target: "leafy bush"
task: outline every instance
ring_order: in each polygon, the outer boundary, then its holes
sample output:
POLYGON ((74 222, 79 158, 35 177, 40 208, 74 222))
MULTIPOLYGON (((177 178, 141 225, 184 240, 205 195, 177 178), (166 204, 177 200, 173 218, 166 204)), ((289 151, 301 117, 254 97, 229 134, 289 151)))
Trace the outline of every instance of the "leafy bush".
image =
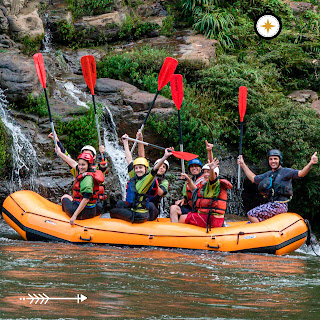
POLYGON ((30 93, 27 97, 27 101, 25 109, 24 107, 24 112, 29 113, 35 114, 41 117, 45 117, 48 116, 48 110, 46 101, 44 92, 43 94, 37 97, 35 97, 31 94, 30 93))
POLYGON ((11 156, 9 148, 10 148, 11 144, 10 139, 7 134, 3 123, 0 118, 0 176, 3 177, 7 175, 11 156))
POLYGON ((160 32, 161 35, 169 37, 173 36, 174 31, 175 31, 174 27, 175 19, 174 15, 168 15, 167 18, 166 16, 162 22, 162 26, 160 32))
POLYGON ((41 44, 44 38, 44 35, 40 35, 34 38, 27 36, 26 36, 21 39, 22 47, 22 53, 26 55, 32 56, 34 54, 39 51, 41 44))
POLYGON ((68 9, 72 12, 72 16, 74 20, 76 20, 84 16, 91 16, 98 15, 110 12, 111 7, 114 2, 113 0, 67 0, 68 9))
POLYGON ((98 149, 98 140, 96 127, 95 122, 95 118, 94 109, 92 105, 87 114, 80 116, 74 116, 73 120, 66 122, 59 119, 56 122, 56 131, 60 137, 65 136, 65 139, 61 139, 68 152, 74 157, 78 157, 80 149, 85 145, 91 145, 98 149))
POLYGON ((141 19, 134 18, 128 15, 125 20, 120 27, 119 36, 120 39, 138 39, 145 36, 149 34, 153 31, 159 29, 160 27, 159 25, 155 23, 145 22, 145 23, 140 20, 141 19))

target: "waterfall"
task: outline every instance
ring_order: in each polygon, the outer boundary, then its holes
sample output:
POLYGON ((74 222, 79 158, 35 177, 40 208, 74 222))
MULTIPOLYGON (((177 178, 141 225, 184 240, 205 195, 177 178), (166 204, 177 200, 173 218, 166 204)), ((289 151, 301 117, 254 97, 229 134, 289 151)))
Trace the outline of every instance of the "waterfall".
POLYGON ((48 13, 46 13, 45 16, 45 24, 44 22, 45 27, 45 31, 44 38, 42 42, 43 48, 42 47, 42 52, 47 53, 53 52, 52 41, 52 36, 48 23, 48 13))
POLYGON ((0 87, 0 114, 2 121, 12 137, 12 144, 11 148, 12 152, 12 166, 13 166, 10 184, 10 193, 18 190, 27 188, 36 191, 38 190, 38 183, 37 185, 36 180, 38 173, 38 169, 39 163, 37 157, 36 152, 31 143, 26 136, 22 133, 21 128, 17 125, 9 114, 8 107, 8 103, 4 94, 0 87))
POLYGON ((72 101, 73 102, 74 102, 79 106, 80 106, 84 107, 88 109, 89 108, 87 103, 84 102, 80 99, 82 99, 88 102, 89 98, 86 93, 83 92, 79 89, 75 87, 73 83, 69 81, 59 80, 55 79, 56 84, 60 87, 59 88, 63 90, 63 92, 67 93, 70 97, 72 101))
POLYGON ((109 117, 109 121, 105 121, 104 128, 103 126, 104 134, 104 143, 107 153, 111 159, 114 167, 119 179, 121 188, 122 197, 124 198, 126 194, 126 185, 128 180, 127 165, 125 158, 125 154, 123 148, 119 148, 118 137, 116 130, 116 126, 111 112, 107 105, 104 105, 104 109, 108 112, 109 117))

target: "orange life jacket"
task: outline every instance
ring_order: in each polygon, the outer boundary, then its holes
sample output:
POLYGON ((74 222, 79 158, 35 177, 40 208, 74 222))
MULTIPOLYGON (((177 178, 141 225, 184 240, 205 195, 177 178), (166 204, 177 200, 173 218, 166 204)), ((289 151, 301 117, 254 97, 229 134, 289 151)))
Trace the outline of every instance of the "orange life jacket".
POLYGON ((85 172, 81 174, 80 174, 76 177, 75 182, 73 188, 73 200, 74 200, 80 203, 83 198, 83 197, 80 192, 80 184, 83 178, 88 175, 92 176, 94 184, 93 189, 93 193, 89 200, 88 204, 96 204, 97 200, 99 196, 99 186, 104 180, 104 176, 102 172, 103 171, 97 170, 93 172, 85 172))
POLYGON ((193 201, 192 211, 194 212, 197 211, 204 214, 213 214, 224 215, 226 210, 227 204, 227 190, 233 187, 231 183, 227 180, 223 179, 219 179, 220 183, 220 192, 217 198, 206 198, 203 196, 205 187, 206 187, 206 183, 203 183, 198 189, 194 190, 197 193, 193 201))
MULTIPOLYGON (((190 207, 192 206, 192 192, 188 186, 187 182, 186 184, 186 188, 187 198, 188 198, 190 207)), ((198 189, 202 183, 205 182, 205 177, 204 179, 203 173, 202 175, 198 177, 194 183, 195 184, 198 189)))

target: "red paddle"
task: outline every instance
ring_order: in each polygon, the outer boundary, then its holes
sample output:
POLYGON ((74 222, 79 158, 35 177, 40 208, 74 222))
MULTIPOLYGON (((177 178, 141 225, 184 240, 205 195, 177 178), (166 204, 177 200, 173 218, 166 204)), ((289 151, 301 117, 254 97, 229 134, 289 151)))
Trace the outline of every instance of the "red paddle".
MULTIPOLYGON (((198 157, 199 156, 191 153, 178 151, 172 151, 172 154, 176 157, 180 159, 185 159, 183 160, 189 161, 194 159, 198 157)), ((167 149, 166 148, 155 145, 142 141, 128 137, 125 139, 127 139, 134 142, 143 144, 157 149, 163 150, 167 149)))
MULTIPOLYGON (((87 85, 91 92, 93 103, 94 108, 96 125, 98 136, 99 146, 102 145, 101 140, 99 125, 98 116, 97 114, 95 101, 94 94, 94 90, 96 82, 97 75, 96 72, 96 65, 94 56, 90 55, 86 55, 86 56, 81 57, 81 65, 84 78, 87 85)), ((103 153, 100 154, 102 158, 105 162, 105 158, 103 153)))
MULTIPOLYGON (((147 114, 142 125, 141 124, 140 131, 142 132, 152 109, 159 94, 161 90, 170 80, 170 79, 174 72, 177 66, 178 62, 176 59, 170 57, 166 57, 159 74, 158 79, 158 89, 152 102, 150 106, 147 114)), ((135 142, 132 147, 131 150, 132 154, 137 144, 137 142, 135 142)))
MULTIPOLYGON (((173 100, 177 108, 178 112, 179 133, 180 137, 180 151, 183 152, 183 146, 182 131, 181 122, 180 111, 183 100, 183 79, 182 75, 178 74, 173 74, 170 81, 171 87, 171 92, 173 100)), ((185 168, 184 161, 185 160, 181 159, 181 164, 182 172, 185 173, 185 168)))
POLYGON ((37 53, 33 55, 33 57, 34 61, 37 75, 42 86, 44 90, 48 111, 51 128, 53 135, 54 142, 55 148, 57 145, 56 136, 53 122, 47 93, 46 88, 46 73, 42 54, 41 53, 37 53))
MULTIPOLYGON (((239 89, 239 105, 240 125, 240 132, 239 151, 239 159, 242 154, 242 147, 243 127, 243 120, 245 115, 247 102, 247 89, 245 86, 241 86, 239 89)), ((238 168, 238 183, 237 188, 240 189, 240 184, 241 168, 239 163, 238 168)))

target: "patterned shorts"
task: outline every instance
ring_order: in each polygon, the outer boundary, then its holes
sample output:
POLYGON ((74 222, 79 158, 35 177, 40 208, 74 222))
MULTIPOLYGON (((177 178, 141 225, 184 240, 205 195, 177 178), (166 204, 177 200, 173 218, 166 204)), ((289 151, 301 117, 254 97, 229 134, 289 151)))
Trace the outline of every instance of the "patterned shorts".
POLYGON ((250 210, 247 214, 248 216, 255 217, 259 220, 259 222, 263 221, 281 213, 285 213, 288 211, 288 207, 287 203, 268 202, 268 203, 261 205, 250 210))

